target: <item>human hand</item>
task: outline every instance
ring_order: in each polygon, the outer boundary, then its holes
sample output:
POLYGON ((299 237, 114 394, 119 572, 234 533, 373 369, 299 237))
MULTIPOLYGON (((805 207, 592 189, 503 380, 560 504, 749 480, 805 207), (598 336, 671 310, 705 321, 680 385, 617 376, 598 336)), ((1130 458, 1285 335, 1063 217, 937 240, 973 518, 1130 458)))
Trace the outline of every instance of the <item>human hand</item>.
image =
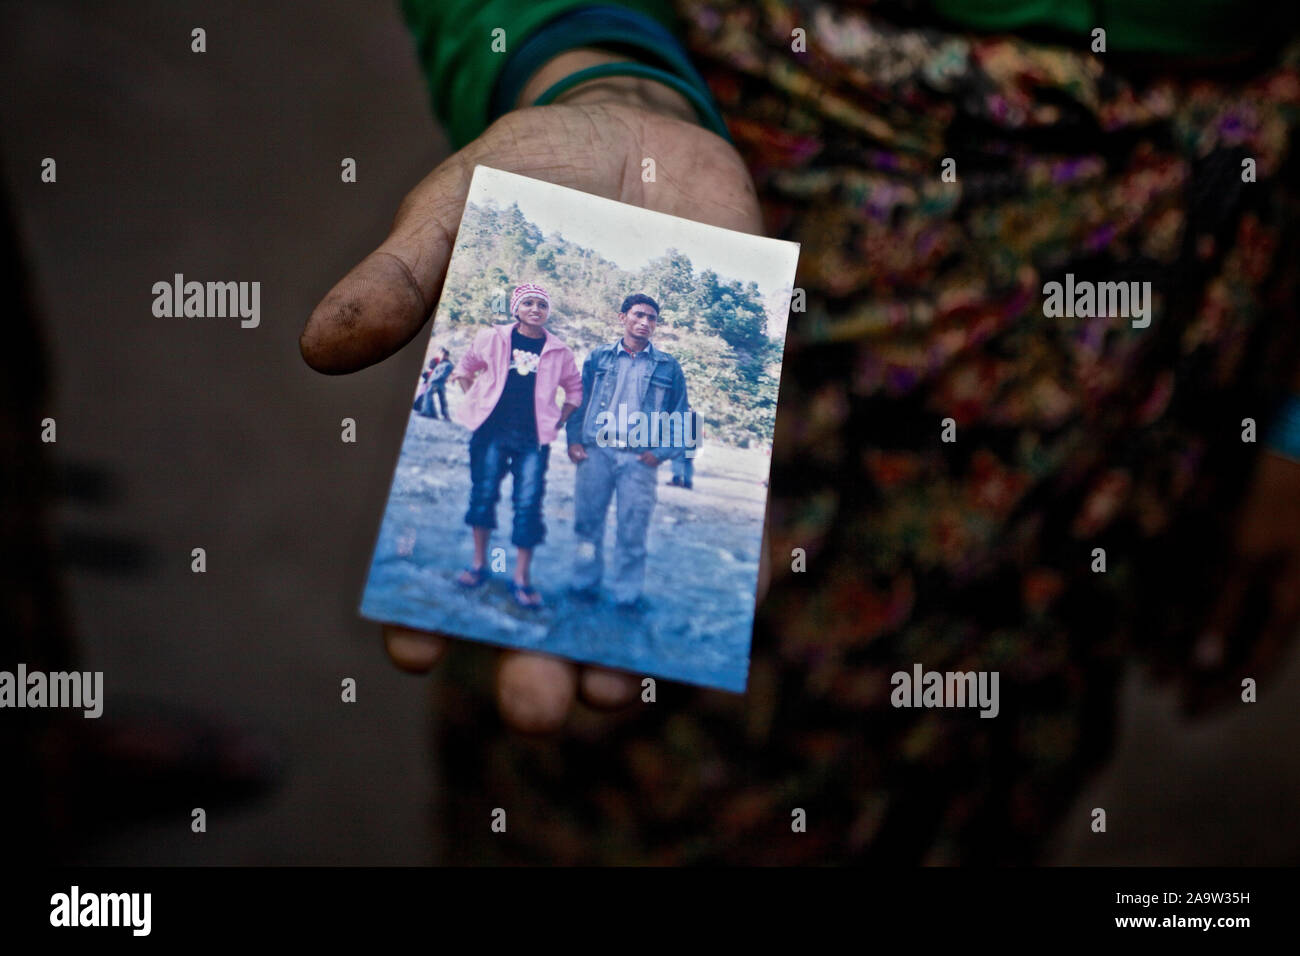
MULTIPOLYGON (((748 233, 761 233, 761 218, 752 181, 738 153, 720 137, 696 125, 688 105, 675 91, 649 80, 615 77, 581 84, 551 106, 522 108, 503 116, 474 141, 434 169, 400 204, 390 235, 335 286, 312 312, 299 341, 303 357, 312 368, 331 375, 357 371, 392 355, 418 334, 438 299, 475 164, 482 164, 673 215, 748 233), (653 155, 659 172, 655 183, 641 181, 642 159, 653 155)), ((498 703, 506 723, 527 733, 558 730, 578 696, 594 707, 622 707, 635 699, 640 682, 632 675, 522 652, 501 652, 497 681, 498 703)), ((385 626, 387 651, 398 668, 427 673, 444 654, 449 640, 443 635, 385 626)), ((545 65, 524 90, 529 103, 557 70, 582 68, 573 58, 611 56, 575 50, 545 65)))
POLYGON ((1251 677, 1258 681, 1273 670, 1300 626, 1300 464, 1267 451, 1262 454, 1242 504, 1234 538, 1230 570, 1194 650, 1193 668, 1216 672, 1232 652, 1234 642, 1252 643, 1250 656, 1220 675, 1213 684, 1193 678, 1187 692, 1187 710, 1196 714, 1239 692, 1241 678, 1251 677), (1266 605, 1258 632, 1243 634, 1252 610, 1248 605, 1252 596, 1266 605))
POLYGON ((580 463, 588 458, 588 454, 582 444, 574 444, 568 445, 568 455, 571 461, 575 464, 580 463))
POLYGON ((648 466, 655 467, 660 464, 660 460, 651 451, 645 451, 638 456, 639 461, 648 466))

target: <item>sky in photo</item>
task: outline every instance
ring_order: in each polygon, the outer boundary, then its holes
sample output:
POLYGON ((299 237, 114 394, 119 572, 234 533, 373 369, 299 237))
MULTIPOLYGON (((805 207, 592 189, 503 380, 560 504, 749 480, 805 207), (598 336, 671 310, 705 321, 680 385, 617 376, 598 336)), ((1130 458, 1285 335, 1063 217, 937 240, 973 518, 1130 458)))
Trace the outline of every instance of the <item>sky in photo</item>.
POLYGON ((476 169, 468 200, 481 205, 489 201, 504 207, 516 202, 524 216, 548 235, 559 232, 566 240, 587 247, 626 270, 636 271, 674 247, 687 256, 698 273, 710 268, 724 278, 756 283, 764 297, 793 285, 799 244, 754 236, 686 220, 480 165, 476 169))

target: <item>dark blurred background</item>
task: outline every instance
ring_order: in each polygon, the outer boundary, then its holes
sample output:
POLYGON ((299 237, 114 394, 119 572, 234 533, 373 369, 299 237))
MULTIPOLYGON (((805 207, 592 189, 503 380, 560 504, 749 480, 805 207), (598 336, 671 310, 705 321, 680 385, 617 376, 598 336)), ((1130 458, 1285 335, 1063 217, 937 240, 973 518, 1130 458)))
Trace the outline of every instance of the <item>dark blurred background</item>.
MULTIPOLYGON (((245 4, 124 0, 100 5, 52 2, 0 4, 3 169, 51 367, 58 442, 50 448, 63 494, 53 515, 68 608, 87 670, 104 670, 108 710, 120 694, 161 702, 271 736, 285 759, 275 787, 258 798, 209 809, 207 834, 190 832, 189 802, 153 819, 115 822, 75 845, 74 861, 99 864, 416 864, 441 861, 435 798, 441 780, 431 742, 434 685, 395 672, 383 653, 377 629, 355 612, 428 333, 383 365, 343 379, 321 377, 302 364, 296 344, 303 321, 332 283, 382 239, 402 196, 448 152, 428 109, 424 88, 396 1, 362 0, 245 4), (261 326, 242 330, 238 318, 154 318, 151 285, 177 273, 194 280, 261 281, 261 326), (357 679, 357 703, 340 702, 340 681, 357 679), (357 420, 357 443, 339 441, 343 417, 357 420), (57 184, 39 181, 44 157, 57 160, 57 184), (207 573, 190 572, 194 547, 207 549, 207 573), (207 30, 207 53, 190 52, 193 28, 207 30), (357 161, 357 183, 339 181, 344 157, 357 161)), ((1252 706, 1229 707, 1197 722, 1180 717, 1171 697, 1132 673, 1125 683, 1119 748, 1105 772, 1083 793, 1055 842, 1056 862, 1096 864, 1288 863, 1300 859, 1300 710, 1300 641, 1286 665, 1252 706), (1088 831, 1091 807, 1108 807, 1108 834, 1088 831)))

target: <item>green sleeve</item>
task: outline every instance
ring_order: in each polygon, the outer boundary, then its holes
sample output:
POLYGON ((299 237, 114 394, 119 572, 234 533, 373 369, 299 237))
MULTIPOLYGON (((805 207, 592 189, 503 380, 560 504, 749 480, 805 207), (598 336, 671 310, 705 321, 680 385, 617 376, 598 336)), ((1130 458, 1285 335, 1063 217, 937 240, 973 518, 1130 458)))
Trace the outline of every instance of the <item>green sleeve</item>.
POLYGON ((651 16, 671 30, 674 26, 673 11, 666 0, 491 0, 402 0, 403 12, 416 41, 418 58, 426 76, 434 113, 443 122, 454 147, 460 148, 476 137, 486 125, 492 89, 509 56, 533 31, 560 15, 586 6, 623 6, 651 16), (505 51, 493 51, 493 30, 504 29, 505 51))

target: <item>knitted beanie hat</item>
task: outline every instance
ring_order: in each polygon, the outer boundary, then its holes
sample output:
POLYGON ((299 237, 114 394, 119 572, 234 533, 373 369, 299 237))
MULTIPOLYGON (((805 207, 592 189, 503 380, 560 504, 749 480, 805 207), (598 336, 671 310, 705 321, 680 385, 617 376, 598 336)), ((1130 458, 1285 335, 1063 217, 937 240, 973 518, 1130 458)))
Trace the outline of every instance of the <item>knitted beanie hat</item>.
POLYGON ((549 295, 543 288, 537 285, 529 283, 525 283, 516 287, 511 297, 510 310, 510 315, 514 316, 519 301, 526 296, 533 295, 544 299, 549 307, 550 302, 549 295))

